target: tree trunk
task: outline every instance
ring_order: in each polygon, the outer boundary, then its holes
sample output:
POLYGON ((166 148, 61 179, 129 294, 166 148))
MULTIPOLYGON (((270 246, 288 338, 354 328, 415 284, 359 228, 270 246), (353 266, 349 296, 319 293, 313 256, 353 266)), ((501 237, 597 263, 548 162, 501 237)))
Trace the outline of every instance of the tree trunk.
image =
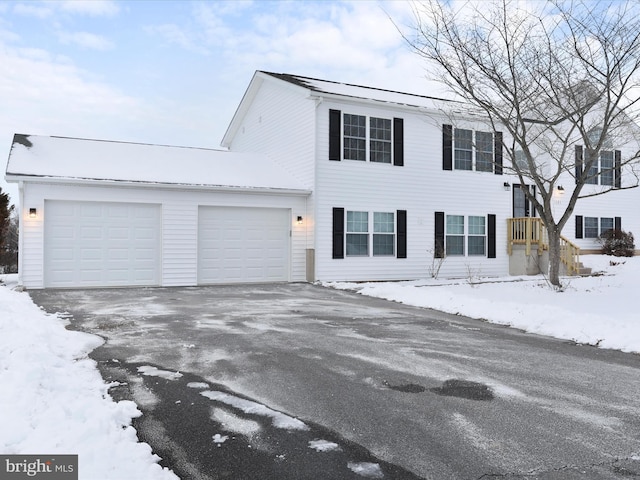
POLYGON ((560 279, 559 278, 561 258, 560 243, 560 234, 557 229, 552 227, 547 229, 548 233, 549 249, 549 282, 556 287, 561 287, 560 279))

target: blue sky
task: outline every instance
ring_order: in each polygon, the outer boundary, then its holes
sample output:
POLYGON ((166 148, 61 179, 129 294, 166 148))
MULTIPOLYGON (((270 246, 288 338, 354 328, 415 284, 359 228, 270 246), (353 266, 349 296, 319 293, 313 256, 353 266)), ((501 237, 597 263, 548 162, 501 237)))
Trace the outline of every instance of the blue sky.
MULTIPOLYGON (((410 3, 402 1, 209 1, 34 1, 0 2, 0 155, 3 173, 13 133, 39 134, 216 148, 255 70, 282 72, 424 94, 441 95, 439 88, 425 79, 425 63, 408 49, 389 17, 402 26, 411 23, 410 3)), ((17 201, 17 188, 0 180, 0 186, 17 201)))

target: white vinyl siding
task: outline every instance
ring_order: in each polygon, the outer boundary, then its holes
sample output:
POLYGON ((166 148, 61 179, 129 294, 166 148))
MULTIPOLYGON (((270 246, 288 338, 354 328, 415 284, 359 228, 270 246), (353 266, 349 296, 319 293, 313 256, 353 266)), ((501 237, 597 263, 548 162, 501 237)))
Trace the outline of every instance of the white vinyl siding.
POLYGON ((80 186, 25 183, 23 201, 27 213, 23 217, 23 248, 21 254, 22 269, 21 280, 26 288, 44 288, 44 255, 47 240, 44 235, 44 224, 48 214, 48 206, 51 201, 96 202, 109 202, 116 197, 124 203, 156 204, 161 212, 158 230, 160 237, 160 256, 159 279, 155 284, 162 286, 186 286, 197 285, 198 206, 235 207, 278 209, 290 212, 287 234, 289 245, 289 281, 304 281, 306 277, 307 226, 312 220, 307 217, 306 196, 299 196, 214 192, 200 189, 96 186, 80 186), (28 211, 30 207, 37 208, 37 218, 29 218, 28 211), (294 219, 298 216, 304 217, 300 225, 294 219))
MULTIPOLYGON (((442 133, 440 125, 452 121, 448 118, 435 119, 409 110, 357 105, 355 101, 342 103, 325 101, 318 108, 316 117, 318 150, 316 154, 318 182, 315 192, 315 241, 316 279, 322 281, 355 281, 420 279, 429 275, 428 269, 433 259, 435 222, 434 211, 450 212, 466 216, 486 216, 489 212, 496 215, 496 258, 489 259, 486 254, 486 234, 484 239, 485 255, 450 256, 446 258, 440 271, 441 277, 467 277, 470 266, 484 275, 504 275, 509 270, 506 242, 506 219, 512 216, 511 192, 504 189, 503 182, 517 183, 508 176, 492 175, 477 175, 473 172, 463 172, 454 176, 442 169, 442 133), (328 160, 329 109, 372 118, 404 118, 404 167, 390 169, 388 164, 328 160), (395 249, 392 255, 374 255, 373 236, 384 233, 374 231, 374 216, 375 212, 393 214, 396 223, 398 210, 406 211, 406 258, 397 258, 398 231, 390 232, 385 247, 395 249), (346 251, 347 211, 369 212, 369 256, 348 256, 346 251), (344 232, 344 259, 333 259, 332 213, 335 206, 345 209, 344 232)), ((487 127, 469 124, 469 131, 484 131, 487 127)))

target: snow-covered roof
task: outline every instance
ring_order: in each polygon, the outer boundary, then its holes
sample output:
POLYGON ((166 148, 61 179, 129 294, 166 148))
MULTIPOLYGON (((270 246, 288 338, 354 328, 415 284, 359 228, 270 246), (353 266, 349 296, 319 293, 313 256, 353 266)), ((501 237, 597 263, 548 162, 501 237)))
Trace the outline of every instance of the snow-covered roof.
POLYGON ((401 108, 417 109, 421 111, 440 112, 446 112, 450 114, 477 115, 479 112, 462 102, 430 96, 407 93, 365 86, 318 79, 291 74, 267 72, 258 70, 254 75, 233 117, 222 140, 221 146, 230 147, 235 136, 258 91, 265 80, 274 80, 283 81, 307 91, 310 96, 370 103, 381 103, 401 108))
POLYGON ((15 134, 6 170, 6 181, 16 181, 30 178, 72 181, 102 181, 194 186, 225 188, 299 191, 301 193, 309 193, 300 182, 266 155, 218 150, 60 137, 15 134))
POLYGON ((459 102, 451 100, 430 96, 407 93, 371 87, 325 80, 295 75, 261 71, 262 74, 277 78, 320 94, 327 94, 366 100, 372 100, 382 102, 423 108, 438 109, 442 108, 444 104, 457 105, 455 104, 464 105, 459 102))

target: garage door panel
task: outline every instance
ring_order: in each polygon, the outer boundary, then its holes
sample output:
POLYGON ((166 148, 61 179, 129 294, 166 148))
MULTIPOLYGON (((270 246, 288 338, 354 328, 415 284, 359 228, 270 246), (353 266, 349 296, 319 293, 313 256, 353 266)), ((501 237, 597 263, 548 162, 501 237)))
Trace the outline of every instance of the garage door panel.
POLYGON ((45 247, 44 252, 45 274, 45 286, 49 287, 159 285, 160 273, 160 206, 147 204, 47 201, 45 207, 45 247))
POLYGON ((290 211, 285 209, 225 207, 200 207, 199 212, 198 247, 198 283, 203 284, 248 282, 287 281, 289 276, 289 251, 290 211))

